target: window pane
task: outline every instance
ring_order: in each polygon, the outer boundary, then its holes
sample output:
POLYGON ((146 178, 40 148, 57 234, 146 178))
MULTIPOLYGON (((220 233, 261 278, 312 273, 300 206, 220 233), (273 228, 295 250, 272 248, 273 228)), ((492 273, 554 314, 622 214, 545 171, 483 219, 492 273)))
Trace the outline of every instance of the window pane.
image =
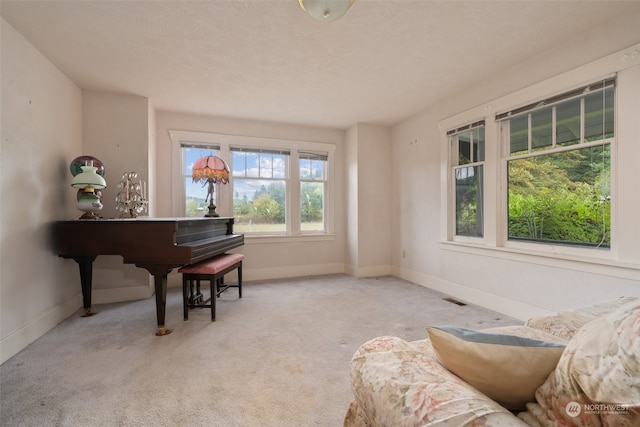
POLYGON ((300 222, 302 231, 324 231, 324 182, 302 182, 300 194, 300 222))
POLYGON ((275 178, 283 178, 287 177, 287 162, 288 156, 280 154, 272 155, 272 176, 275 178))
POLYGON ((575 144, 580 142, 580 132, 581 128, 580 117, 581 113, 580 111, 581 99, 573 99, 557 105, 556 110, 556 144, 559 146, 566 146, 575 144))
POLYGON ((245 156, 246 167, 245 172, 245 176, 250 177, 260 177, 259 162, 259 153, 243 153, 245 156))
POLYGON ((614 137, 614 107, 613 100, 614 88, 606 88, 608 89, 585 96, 585 141, 593 141, 614 137))
POLYGON ((510 119, 510 153, 513 155, 520 154, 528 152, 528 116, 527 114, 510 119))
POLYGON ((457 168, 455 171, 456 211, 456 235, 482 237, 483 235, 483 216, 482 218, 483 207, 482 184, 483 180, 482 176, 483 170, 483 166, 457 168))
POLYGON ((300 178, 307 180, 325 180, 325 167, 326 161, 322 160, 307 159, 301 158, 299 160, 300 178))
POLYGON ((232 154, 232 175, 235 177, 247 177, 246 171, 247 167, 246 162, 246 153, 242 152, 234 151, 230 154, 232 154))
POLYGON ((473 133, 473 143, 474 153, 473 162, 480 162, 485 160, 485 130, 484 126, 476 128, 472 131, 473 133))
POLYGON ((236 178, 233 182, 233 204, 235 221, 234 230, 242 233, 249 232, 282 233, 286 232, 285 213, 286 181, 278 180, 236 178))
POLYGON ((610 144, 508 161, 508 231, 509 239, 519 239, 546 242, 604 247, 610 247, 610 144))
POLYGON ((259 156, 259 160, 260 168, 259 177, 264 178, 271 178, 274 176, 273 171, 273 154, 267 154, 261 153, 259 156))
POLYGON ((459 134, 458 137, 458 165, 463 165, 471 163, 471 132, 467 131, 459 134))
POLYGON ((553 142, 552 139, 552 108, 548 107, 531 113, 531 123, 532 145, 532 151, 537 151, 551 147, 553 142))
POLYGON ((300 175, 299 175, 301 179, 306 179, 310 177, 311 175, 311 160, 307 159, 300 158, 299 161, 300 175))

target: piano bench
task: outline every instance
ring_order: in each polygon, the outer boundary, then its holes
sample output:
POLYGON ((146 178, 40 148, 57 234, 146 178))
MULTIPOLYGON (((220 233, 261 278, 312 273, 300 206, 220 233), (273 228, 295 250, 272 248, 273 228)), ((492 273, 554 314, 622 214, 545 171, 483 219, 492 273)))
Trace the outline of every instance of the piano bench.
POLYGON ((230 253, 217 256, 197 263, 184 266, 177 271, 182 274, 183 294, 183 308, 184 320, 188 320, 188 308, 211 308, 211 321, 215 321, 215 315, 216 299, 219 298, 221 293, 231 287, 237 287, 239 292, 239 298, 242 298, 242 263, 244 258, 244 254, 230 253), (229 285, 224 283, 224 275, 236 269, 238 270, 238 285, 229 285), (200 290, 200 281, 209 281, 210 285, 210 298, 205 301, 200 290), (196 286, 196 291, 194 294, 194 283, 196 286))

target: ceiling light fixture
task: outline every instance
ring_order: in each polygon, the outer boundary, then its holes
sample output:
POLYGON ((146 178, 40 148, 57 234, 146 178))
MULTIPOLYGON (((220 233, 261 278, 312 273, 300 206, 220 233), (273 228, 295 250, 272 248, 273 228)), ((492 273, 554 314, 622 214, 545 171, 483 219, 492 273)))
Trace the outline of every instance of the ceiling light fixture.
POLYGON ((298 0, 300 5, 310 16, 319 21, 328 22, 334 21, 344 16, 355 0, 298 0))

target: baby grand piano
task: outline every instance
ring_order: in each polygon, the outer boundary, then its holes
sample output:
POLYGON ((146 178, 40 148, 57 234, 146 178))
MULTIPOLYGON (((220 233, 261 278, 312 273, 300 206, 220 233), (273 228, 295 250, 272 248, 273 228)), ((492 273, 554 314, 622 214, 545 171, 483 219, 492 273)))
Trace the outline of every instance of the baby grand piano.
POLYGON ((95 315, 91 310, 92 271, 93 262, 98 255, 122 255, 124 263, 133 264, 150 272, 154 277, 158 330, 156 335, 160 336, 170 334, 170 330, 165 328, 165 316, 167 275, 174 268, 193 263, 218 255, 244 244, 244 235, 233 233, 234 218, 230 217, 166 218, 143 218, 132 219, 76 220, 54 222, 52 230, 52 241, 54 249, 60 257, 74 259, 79 266, 85 316, 95 315))

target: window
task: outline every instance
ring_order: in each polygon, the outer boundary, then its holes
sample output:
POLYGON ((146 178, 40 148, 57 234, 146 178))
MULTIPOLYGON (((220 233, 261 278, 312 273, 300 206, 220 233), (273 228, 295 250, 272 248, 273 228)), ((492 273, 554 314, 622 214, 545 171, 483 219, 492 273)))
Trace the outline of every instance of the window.
MULTIPOLYGON (((207 193, 206 184, 196 183, 192 182, 192 168, 195 161, 202 157, 210 155, 217 157, 220 147, 216 145, 210 145, 181 142, 182 158, 182 175, 185 191, 185 216, 190 217, 203 216, 207 209, 209 203, 205 201, 207 193)), ((217 200, 218 188, 214 193, 214 198, 213 203, 218 204, 217 200)))
POLYGON ((299 206, 300 216, 300 228, 302 232, 312 232, 325 231, 325 217, 324 212, 326 188, 327 184, 327 169, 328 153, 315 152, 299 152, 298 155, 300 186, 300 202, 299 206))
POLYGON ((451 156, 450 160, 455 204, 455 235, 460 236, 483 237, 483 168, 485 157, 485 137, 484 120, 473 124, 456 129, 448 132, 451 156))
POLYGON ((192 183, 192 165, 198 158, 210 155, 216 155, 226 161, 231 172, 228 185, 216 184, 214 191, 214 203, 220 216, 234 216, 234 231, 255 236, 256 240, 265 241, 272 237, 276 238, 298 236, 314 240, 332 239, 333 213, 332 183, 333 177, 332 160, 336 144, 186 131, 170 130, 169 134, 174 144, 173 180, 181 183, 172 204, 173 215, 203 216, 207 209, 205 201, 208 189, 197 183, 192 183))
POLYGON ((232 159, 231 163, 232 173, 233 209, 235 220, 234 230, 244 233, 256 233, 281 234, 286 232, 287 200, 289 176, 289 164, 290 154, 288 150, 273 150, 235 147, 231 147, 232 159))
POLYGON ((611 218, 610 211, 611 189, 611 146, 614 136, 614 80, 610 79, 515 111, 497 115, 500 126, 507 180, 507 235, 509 240, 520 240, 547 243, 609 248, 611 244, 611 218))

